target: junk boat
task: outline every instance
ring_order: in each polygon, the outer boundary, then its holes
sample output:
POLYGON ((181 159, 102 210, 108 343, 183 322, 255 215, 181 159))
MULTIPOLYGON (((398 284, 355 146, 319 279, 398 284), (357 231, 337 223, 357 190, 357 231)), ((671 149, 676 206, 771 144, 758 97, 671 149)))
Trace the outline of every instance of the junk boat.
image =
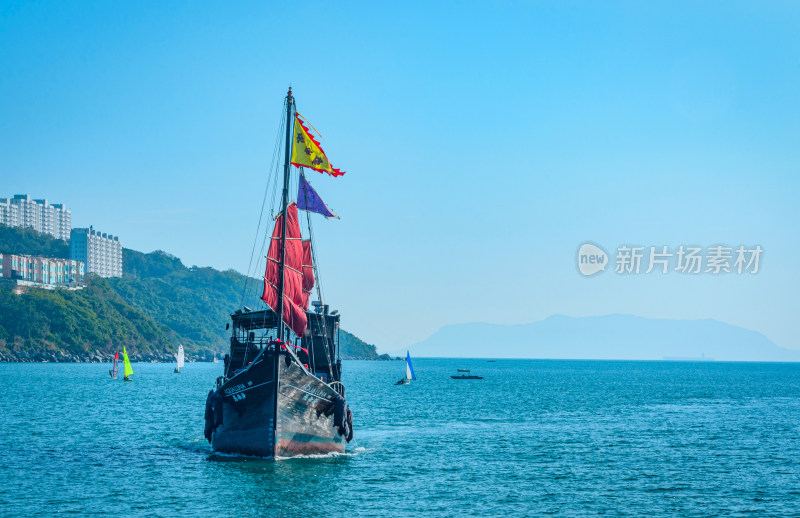
POLYGON ((271 458, 345 451, 345 444, 353 438, 353 415, 346 402, 339 353, 339 333, 340 315, 323 303, 321 290, 316 283, 317 298, 310 311, 308 305, 318 274, 311 237, 311 220, 308 216, 308 239, 302 238, 297 209, 339 219, 328 208, 304 176, 304 167, 337 177, 345 173, 332 167, 308 124, 296 110, 296 104, 290 88, 285 100, 285 151, 282 199, 269 244, 261 299, 267 307, 256 311, 244 306, 232 313, 228 329, 232 328, 229 353, 225 355, 223 375, 218 378, 206 401, 204 434, 214 451, 271 458), (289 188, 292 171, 291 164, 300 170, 293 185, 298 185, 298 199, 290 203, 289 188))

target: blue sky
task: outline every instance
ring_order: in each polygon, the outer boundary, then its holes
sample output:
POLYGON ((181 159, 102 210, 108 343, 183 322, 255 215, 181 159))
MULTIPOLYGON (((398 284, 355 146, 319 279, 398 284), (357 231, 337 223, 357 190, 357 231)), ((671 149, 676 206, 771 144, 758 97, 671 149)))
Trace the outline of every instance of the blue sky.
POLYGON ((24 193, 67 204, 74 223, 119 235, 124 246, 144 251, 166 249, 189 264, 247 271, 286 86, 293 85, 300 111, 321 131, 330 160, 348 173, 337 180, 312 173, 312 184, 342 220, 315 222, 322 279, 329 302, 344 313, 344 327, 388 351, 425 339, 443 325, 465 322, 524 323, 561 313, 575 316, 621 313, 664 318, 713 318, 762 332, 779 345, 800 350, 800 319, 796 319, 800 170, 800 5, 793 2, 605 2, 497 2, 464 3, 239 2, 232 4, 193 2, 0 2, 0 196, 24 193), (574 253, 584 241, 596 242, 613 253, 618 245, 761 245, 765 251, 758 275, 578 275, 574 253))

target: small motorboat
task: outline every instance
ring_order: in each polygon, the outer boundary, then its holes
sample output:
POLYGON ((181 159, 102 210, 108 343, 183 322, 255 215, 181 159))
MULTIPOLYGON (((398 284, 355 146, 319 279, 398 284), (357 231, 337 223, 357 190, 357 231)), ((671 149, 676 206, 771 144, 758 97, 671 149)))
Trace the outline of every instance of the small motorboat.
POLYGON ((456 371, 460 374, 451 376, 452 379, 483 379, 483 376, 471 375, 470 370, 466 369, 459 369, 456 371))

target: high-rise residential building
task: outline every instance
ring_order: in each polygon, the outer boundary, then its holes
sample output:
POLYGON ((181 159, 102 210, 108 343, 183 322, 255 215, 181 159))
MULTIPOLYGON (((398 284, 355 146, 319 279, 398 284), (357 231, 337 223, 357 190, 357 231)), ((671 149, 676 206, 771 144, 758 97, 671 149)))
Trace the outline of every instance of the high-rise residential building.
POLYGON ((86 265, 86 273, 93 273, 105 277, 122 277, 122 247, 118 237, 97 231, 91 226, 87 228, 78 228, 72 229, 70 237, 70 258, 82 262, 86 265))
POLYGON ((41 284, 50 286, 73 285, 82 283, 84 275, 84 263, 76 260, 14 254, 0 254, 0 278, 15 281, 21 281, 28 284, 41 284))
POLYGON ((60 239, 68 240, 70 236, 71 220, 71 212, 61 204, 49 204, 47 199, 32 200, 29 195, 18 195, 11 198, 0 198, 0 223, 13 227, 31 228, 41 233, 48 234, 60 239))

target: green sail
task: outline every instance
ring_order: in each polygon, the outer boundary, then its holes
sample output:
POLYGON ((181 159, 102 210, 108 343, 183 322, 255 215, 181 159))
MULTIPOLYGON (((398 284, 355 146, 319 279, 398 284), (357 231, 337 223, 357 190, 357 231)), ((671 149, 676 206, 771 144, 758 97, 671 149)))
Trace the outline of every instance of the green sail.
POLYGON ((123 347, 124 369, 124 375, 126 378, 132 376, 133 372, 133 370, 126 350, 124 346, 123 347))

